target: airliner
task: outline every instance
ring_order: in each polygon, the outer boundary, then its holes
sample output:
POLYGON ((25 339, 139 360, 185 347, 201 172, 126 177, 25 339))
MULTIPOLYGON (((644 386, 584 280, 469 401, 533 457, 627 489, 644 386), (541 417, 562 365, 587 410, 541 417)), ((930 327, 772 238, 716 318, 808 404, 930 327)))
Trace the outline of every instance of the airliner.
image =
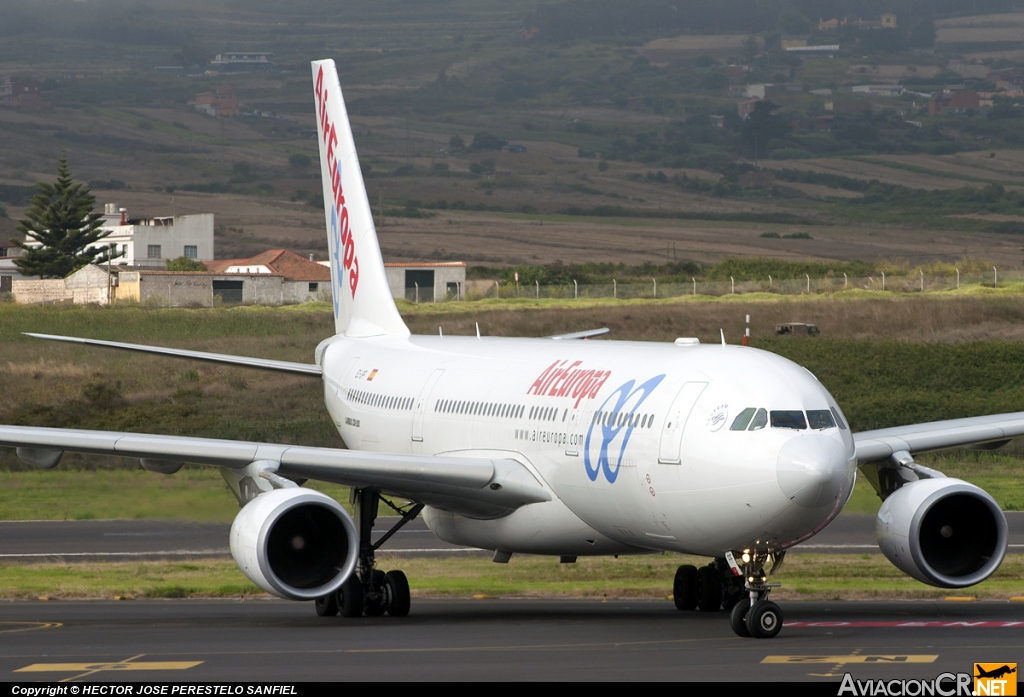
POLYGON ((65 451, 137 458, 144 469, 170 475, 187 462, 219 467, 241 507, 230 530, 230 550, 242 573, 268 593, 298 601, 313 601, 319 616, 407 615, 411 606, 408 580, 401 570, 379 570, 374 555, 384 540, 419 514, 440 540, 493 551, 495 562, 506 563, 516 554, 549 555, 571 564, 580 556, 676 553, 709 557, 707 566, 681 565, 671 584, 678 610, 727 611, 733 631, 743 637, 771 638, 783 628, 782 610, 768 598, 787 552, 834 521, 851 495, 858 469, 883 500, 875 525, 881 552, 904 573, 933 587, 958 588, 975 585, 996 572, 1007 550, 1007 523, 998 505, 986 491, 914 462, 915 453, 960 446, 996 448, 1024 433, 1024 413, 984 416, 853 433, 835 399, 807 368, 756 348, 680 338, 671 343, 590 340, 603 330, 540 338, 411 336, 391 296, 335 65, 324 59, 312 65, 336 333, 317 345, 312 363, 297 363, 61 336, 33 335, 42 338, 304 375, 322 382, 325 404, 346 449, 145 434, 0 425, 0 446, 16 447, 19 458, 42 468, 56 467, 65 451), (309 479, 351 486, 352 515, 331 497, 302 486, 309 479), (372 533, 382 507, 393 508, 400 521, 375 542, 372 533))

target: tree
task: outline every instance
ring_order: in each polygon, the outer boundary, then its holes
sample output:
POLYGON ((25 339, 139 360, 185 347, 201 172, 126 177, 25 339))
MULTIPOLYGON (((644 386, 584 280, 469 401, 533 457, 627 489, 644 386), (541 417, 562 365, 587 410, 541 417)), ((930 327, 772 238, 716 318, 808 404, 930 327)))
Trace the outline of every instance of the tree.
POLYGON ((507 144, 507 141, 487 132, 479 132, 474 137, 473 143, 467 150, 477 152, 482 151, 490 151, 501 150, 503 146, 507 144))
POLYGON ((207 267, 203 262, 183 256, 173 259, 168 259, 166 263, 167 270, 172 271, 186 272, 193 271, 208 271, 207 267))
POLYGON ((762 100, 755 103, 752 111, 742 129, 741 134, 742 140, 753 153, 755 158, 764 154, 769 141, 775 139, 782 139, 789 135, 791 128, 790 123, 783 117, 773 113, 777 106, 769 100, 762 100))
POLYGON ((75 183, 69 172, 66 156, 62 156, 58 170, 57 181, 53 184, 41 182, 36 185, 37 194, 33 197, 30 207, 16 229, 27 237, 24 242, 14 239, 10 242, 24 250, 23 255, 15 259, 15 263, 22 275, 55 278, 63 278, 87 264, 105 262, 111 250, 96 244, 111 233, 102 229, 102 215, 94 212, 95 198, 83 184, 75 183), (42 246, 30 246, 32 240, 42 246))

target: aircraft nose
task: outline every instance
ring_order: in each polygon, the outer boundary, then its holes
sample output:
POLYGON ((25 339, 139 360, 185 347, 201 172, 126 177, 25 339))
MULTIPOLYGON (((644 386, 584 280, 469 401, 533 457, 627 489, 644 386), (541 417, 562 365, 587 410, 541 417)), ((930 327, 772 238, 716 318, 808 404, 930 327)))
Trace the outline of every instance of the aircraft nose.
POLYGON ((847 459, 842 443, 837 439, 820 435, 802 435, 789 440, 780 450, 777 461, 777 481, 784 494, 795 503, 806 508, 815 508, 831 503, 842 493, 848 477, 847 459))

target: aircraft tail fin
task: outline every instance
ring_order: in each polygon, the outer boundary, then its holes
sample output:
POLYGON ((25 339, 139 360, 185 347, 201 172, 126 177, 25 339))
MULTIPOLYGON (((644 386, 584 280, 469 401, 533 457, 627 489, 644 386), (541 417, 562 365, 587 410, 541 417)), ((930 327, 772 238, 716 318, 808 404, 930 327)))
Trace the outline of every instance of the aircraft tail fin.
POLYGON ((350 336, 409 335, 409 331, 397 310, 388 283, 350 125, 334 60, 312 61, 312 72, 316 102, 318 138, 332 282, 332 291, 336 332, 350 336))

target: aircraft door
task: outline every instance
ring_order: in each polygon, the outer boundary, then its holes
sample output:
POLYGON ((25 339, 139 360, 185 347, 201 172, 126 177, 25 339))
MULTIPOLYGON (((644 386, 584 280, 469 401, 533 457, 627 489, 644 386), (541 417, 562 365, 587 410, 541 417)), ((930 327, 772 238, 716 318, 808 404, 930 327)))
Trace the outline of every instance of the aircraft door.
POLYGON ((412 441, 419 442, 423 442, 423 425, 424 417, 432 390, 444 372, 444 369, 435 369, 428 379, 416 400, 414 408, 414 417, 412 435, 412 441))
POLYGON ((571 411, 570 422, 566 435, 566 442, 565 455, 574 457, 579 456, 579 452, 585 440, 585 424, 589 424, 589 419, 593 417, 593 412, 590 410, 591 400, 587 399, 582 402, 578 408, 571 411))
POLYGON ((684 384, 673 401, 664 421, 660 441, 658 462, 662 464, 681 464, 681 441, 686 423, 694 404, 708 384, 704 382, 689 382, 684 384))

